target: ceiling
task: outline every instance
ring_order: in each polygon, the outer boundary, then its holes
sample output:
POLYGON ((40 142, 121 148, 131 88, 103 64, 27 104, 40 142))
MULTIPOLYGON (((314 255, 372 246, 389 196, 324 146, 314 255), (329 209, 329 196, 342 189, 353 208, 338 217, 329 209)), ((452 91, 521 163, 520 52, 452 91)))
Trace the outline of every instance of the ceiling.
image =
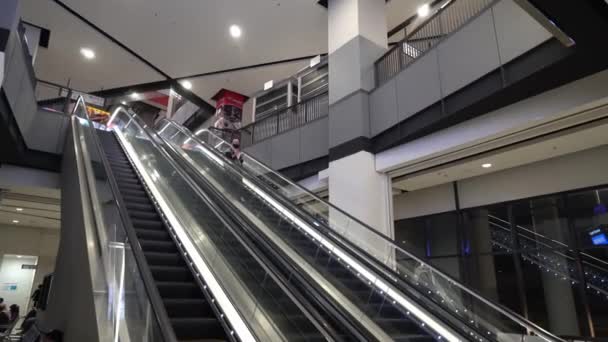
MULTIPOLYGON (((61 0, 64 4, 161 71, 158 72, 52 0, 22 0, 22 15, 25 21, 50 29, 51 33, 49 48, 39 48, 35 69, 39 79, 65 85, 69 83, 72 88, 89 92, 163 80, 168 76, 172 78, 185 77, 321 54, 327 51, 327 11, 314 0, 173 0, 61 0), (97 54, 93 61, 84 60, 79 52, 82 47, 92 48, 97 54), (233 40, 228 29, 231 24, 239 25, 243 31, 242 37, 233 40)), ((193 84, 193 92, 207 101, 222 87, 250 95, 262 88, 263 83, 271 79, 278 80, 289 77, 307 64, 307 59, 297 62, 283 63, 262 67, 189 79, 193 84)), ((387 3, 388 30, 415 13, 422 0, 393 0, 387 3)))
POLYGON ((22 226, 51 229, 60 229, 60 191, 56 189, 25 187, 12 187, 7 189, 0 189, 0 225, 22 226))

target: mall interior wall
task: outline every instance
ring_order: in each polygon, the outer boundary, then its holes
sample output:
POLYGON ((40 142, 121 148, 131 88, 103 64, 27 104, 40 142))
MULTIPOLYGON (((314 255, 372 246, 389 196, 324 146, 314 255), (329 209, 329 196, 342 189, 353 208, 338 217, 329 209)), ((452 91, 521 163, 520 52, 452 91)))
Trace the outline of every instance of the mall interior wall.
MULTIPOLYGON (((0 225, 0 255, 12 254, 17 255, 38 256, 38 262, 33 285, 34 290, 38 284, 41 284, 44 276, 53 272, 58 249, 60 233, 58 229, 29 227, 5 225, 0 225)), ((27 308, 21 308, 22 311, 27 308)))
MULTIPOLYGON (((458 196, 461 209, 476 207, 544 195, 608 184, 608 175, 605 171, 608 167, 608 144, 598 147, 537 162, 480 176, 457 181, 458 196)), ((456 209, 453 183, 446 183, 424 189, 408 192, 395 196, 393 203, 394 218, 397 220, 451 211, 456 209)))

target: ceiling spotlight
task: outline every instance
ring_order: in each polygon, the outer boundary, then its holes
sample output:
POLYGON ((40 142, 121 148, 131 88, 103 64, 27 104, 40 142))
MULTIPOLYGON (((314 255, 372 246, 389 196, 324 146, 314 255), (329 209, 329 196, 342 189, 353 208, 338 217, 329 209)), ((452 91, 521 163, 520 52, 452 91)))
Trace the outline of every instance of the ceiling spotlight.
POLYGON ((125 101, 121 101, 122 106, 123 105, 126 105, 128 103, 125 101))
POLYGON ((490 163, 485 163, 481 165, 483 166, 481 167, 486 168, 491 168, 493 165, 490 163))
POLYGON ((20 221, 18 220, 12 220, 12 223, 18 224, 20 221))
POLYGON ((192 88, 192 83, 190 81, 186 80, 180 82, 183 88, 188 89, 186 90, 191 90, 192 88))
POLYGON ((81 48, 80 51, 81 53, 85 58, 90 60, 95 58, 95 53, 92 49, 88 48, 81 48))
POLYGON ((430 8, 429 4, 424 4, 417 9, 417 13, 419 17, 424 17, 428 16, 430 12, 430 8))
POLYGON ((16 211, 22 211, 25 209, 21 208, 16 208, 16 211))
POLYGON ((231 36, 235 38, 239 38, 242 34, 242 32, 241 28, 237 25, 234 25, 230 26, 230 32, 231 36))
POLYGON ((135 93, 130 94, 130 96, 131 98, 136 100, 140 98, 140 95, 139 94, 134 92, 135 93))

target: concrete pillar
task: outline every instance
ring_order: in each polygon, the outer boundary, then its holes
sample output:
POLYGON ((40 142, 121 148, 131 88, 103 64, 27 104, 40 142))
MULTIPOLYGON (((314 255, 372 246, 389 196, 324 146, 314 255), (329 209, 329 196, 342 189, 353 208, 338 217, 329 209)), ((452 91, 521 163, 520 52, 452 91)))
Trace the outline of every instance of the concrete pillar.
MULTIPOLYGON (((351 155, 329 163, 329 196, 331 203, 385 235, 392 239, 394 234, 393 221, 391 213, 392 203, 390 180, 388 176, 375 171, 375 160, 374 155, 364 151, 351 155)), ((391 258, 393 254, 386 254, 390 250, 385 242, 374 234, 337 212, 330 210, 329 216, 331 227, 342 228, 341 233, 353 238, 361 246, 366 246, 370 253, 374 254, 383 261, 391 258)))
POLYGON ((19 8, 19 0, 3 0, 0 4, 0 30, 5 29, 11 31, 15 30, 18 24, 20 11, 19 8))
POLYGON ((19 0, 4 0, 0 2, 0 85, 2 85, 4 76, 7 72, 5 69, 5 62, 6 56, 5 56, 11 32, 16 30, 19 18, 19 0))
MULTIPOLYGON (((393 238, 393 225, 391 213, 392 197, 389 176, 375 172, 375 159, 369 148, 370 129, 369 122, 368 92, 374 87, 374 63, 387 49, 387 29, 385 9, 385 0, 328 0, 328 11, 329 95, 329 124, 330 158, 328 174, 329 197, 332 203, 389 237, 393 238)), ((360 229, 336 212, 330 211, 330 220, 335 220, 334 226, 346 225, 345 233, 355 238, 368 248, 381 259, 387 259, 387 245, 372 234, 360 229)))
MULTIPOLYGON (((496 275, 496 272, 493 255, 481 255, 474 259, 474 266, 473 264, 474 273, 471 277, 472 285, 489 298, 496 300, 498 299, 496 275)), ((474 214, 471 218, 470 236, 471 244, 474 248, 473 253, 486 253, 492 251, 490 223, 489 225, 488 209, 482 209, 475 210, 474 214)))
POLYGON ((364 142, 370 135, 369 118, 368 93, 374 86, 374 62, 386 51, 388 46, 385 7, 385 0, 329 0, 328 27, 329 32, 328 43, 329 65, 329 130, 330 148, 357 140, 364 142))
MULTIPOLYGON (((549 330, 553 333, 558 335, 579 336, 580 330, 577 317, 577 313, 574 296, 574 289, 569 281, 564 281, 559 277, 554 276, 553 272, 541 272, 542 281, 549 325, 549 330)), ((555 198, 534 200, 530 202, 534 227, 535 231, 557 241, 566 241, 566 222, 562 222, 560 218, 555 198)), ((540 250, 552 256, 557 256, 557 254, 553 253, 542 246, 539 246, 540 250)), ((563 257, 559 262, 564 264, 568 261, 563 257)))

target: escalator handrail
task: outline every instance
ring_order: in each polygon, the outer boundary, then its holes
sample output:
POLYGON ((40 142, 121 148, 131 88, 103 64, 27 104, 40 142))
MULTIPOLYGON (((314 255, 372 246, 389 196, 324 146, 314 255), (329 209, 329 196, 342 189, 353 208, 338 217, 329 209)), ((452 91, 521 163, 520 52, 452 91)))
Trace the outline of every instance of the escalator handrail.
MULTIPOLYGON (((99 153, 101 161, 109 182, 113 197, 113 201, 119 212, 123 227, 129 241, 128 242, 132 250, 136 264, 141 274, 144 287, 150 301, 154 315, 159 326, 165 342, 174 342, 178 341, 163 303, 154 281, 153 276, 144 255, 129 215, 126 210, 126 206, 123 200, 115 178, 113 174, 109 163, 90 119, 87 117, 89 132, 93 138, 94 143, 99 153)), ((79 96, 76 107, 81 100, 84 103, 82 96, 79 96)))
MULTIPOLYGON (((406 250, 384 235, 341 209, 322 199, 300 185, 289 180, 279 173, 272 170, 268 166, 247 154, 243 152, 249 158, 264 168, 267 172, 279 177, 283 181, 288 184, 297 188, 304 193, 334 210, 339 212, 368 230, 371 233, 383 240, 396 250, 401 252, 417 262, 423 264, 435 273, 444 278, 463 291, 522 326, 528 330, 548 340, 564 341, 563 340, 523 317, 510 309, 483 296, 475 290, 464 285, 454 278, 439 270, 406 250)), ((163 119, 168 121, 187 134, 192 139, 208 147, 208 145, 196 136, 204 131, 220 140, 224 140, 207 129, 200 130, 195 134, 171 120, 163 119)), ((271 194, 277 196, 274 190, 271 194)), ((323 227, 332 231, 331 228, 323 227)), ((213 151, 218 151, 214 147, 213 151)), ((316 225, 311 225, 315 228, 316 225)), ((249 178, 251 176, 245 175, 249 178)), ((326 224, 320 223, 324 226, 326 224)))

